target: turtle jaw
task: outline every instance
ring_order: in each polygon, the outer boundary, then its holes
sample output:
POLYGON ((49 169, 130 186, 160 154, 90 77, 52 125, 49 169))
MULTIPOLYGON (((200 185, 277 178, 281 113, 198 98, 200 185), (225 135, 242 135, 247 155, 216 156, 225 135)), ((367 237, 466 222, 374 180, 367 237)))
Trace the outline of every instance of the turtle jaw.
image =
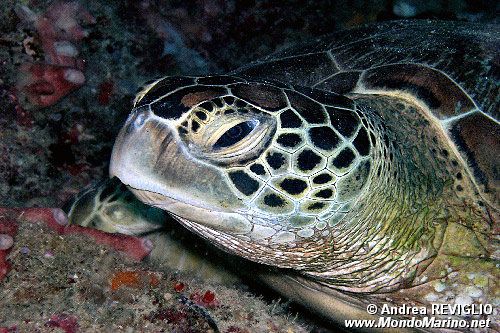
POLYGON ((129 188, 139 200, 147 204, 161 209, 166 211, 176 219, 182 223, 186 220, 192 223, 197 223, 221 232, 233 234, 248 234, 252 229, 252 223, 242 215, 237 213, 227 212, 209 209, 204 207, 200 207, 156 193, 132 188, 129 185, 129 188))

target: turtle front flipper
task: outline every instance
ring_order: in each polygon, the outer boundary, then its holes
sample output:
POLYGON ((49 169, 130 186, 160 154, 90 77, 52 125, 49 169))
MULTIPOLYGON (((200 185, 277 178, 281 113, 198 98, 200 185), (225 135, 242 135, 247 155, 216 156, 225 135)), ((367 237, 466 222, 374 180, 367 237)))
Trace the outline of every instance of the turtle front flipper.
POLYGON ((153 243, 153 249, 148 257, 148 261, 160 268, 175 272, 180 272, 191 277, 222 284, 231 285, 238 281, 237 276, 221 265, 222 259, 226 257, 208 248, 200 238, 198 244, 193 244, 194 239, 190 233, 175 224, 165 211, 146 205, 137 199, 115 176, 90 186, 82 191, 70 201, 65 204, 63 209, 68 215, 69 223, 112 233, 118 233, 139 236, 147 234, 147 238, 153 243))
POLYGON ((166 213, 159 209, 144 204, 135 198, 133 194, 115 177, 90 186, 81 192, 70 201, 64 205, 63 209, 68 215, 70 224, 74 224, 92 228, 112 233, 119 233, 137 236, 152 232, 161 228, 164 223, 166 217, 166 213))

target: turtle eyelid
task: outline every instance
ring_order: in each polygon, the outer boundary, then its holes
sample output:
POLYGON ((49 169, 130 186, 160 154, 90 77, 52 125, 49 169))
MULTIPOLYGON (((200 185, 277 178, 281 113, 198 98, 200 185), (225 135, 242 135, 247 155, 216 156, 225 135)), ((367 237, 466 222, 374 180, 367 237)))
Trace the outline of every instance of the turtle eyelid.
POLYGON ((233 126, 217 139, 216 143, 212 146, 214 150, 218 150, 229 147, 239 142, 254 130, 258 122, 252 121, 244 121, 233 126))

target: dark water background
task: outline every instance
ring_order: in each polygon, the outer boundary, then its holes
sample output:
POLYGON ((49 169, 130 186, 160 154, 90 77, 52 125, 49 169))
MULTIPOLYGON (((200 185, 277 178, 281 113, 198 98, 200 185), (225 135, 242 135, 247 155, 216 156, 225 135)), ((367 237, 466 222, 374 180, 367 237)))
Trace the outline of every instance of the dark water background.
POLYGON ((460 0, 436 1, 397 0, 361 1, 223 1, 211 0, 189 1, 80 1, 75 3, 80 5, 74 16, 88 36, 71 42, 80 53, 73 58, 84 63, 85 84, 48 107, 41 107, 25 101, 22 82, 33 78, 33 73, 23 70, 22 64, 50 63, 43 42, 43 32, 27 15, 23 5, 38 16, 47 15, 57 2, 42 0, 23 1, 3 0, 0 5, 0 174, 0 203, 5 206, 59 206, 87 184, 105 177, 110 153, 115 135, 129 112, 135 92, 145 81, 166 75, 186 74, 223 73, 285 47, 342 29, 376 21, 406 18, 427 18, 470 21, 490 23, 498 20, 499 3, 495 1, 460 0), (85 21, 81 14, 86 11, 94 18, 93 22, 85 21))

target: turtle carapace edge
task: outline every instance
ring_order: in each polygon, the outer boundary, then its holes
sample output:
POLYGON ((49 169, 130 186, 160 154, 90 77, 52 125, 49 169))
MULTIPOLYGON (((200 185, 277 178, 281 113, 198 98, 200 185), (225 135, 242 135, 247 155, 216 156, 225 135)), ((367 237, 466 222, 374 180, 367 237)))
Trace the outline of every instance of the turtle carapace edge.
POLYGON ((183 225, 223 250, 255 262, 290 270, 294 282, 283 282, 275 288, 292 297, 296 286, 302 302, 333 318, 339 318, 339 308, 348 304, 353 308, 381 295, 398 305, 406 299, 425 305, 434 302, 454 303, 472 287, 481 291, 466 299, 476 303, 490 303, 499 297, 498 197, 500 144, 499 107, 499 30, 468 23, 425 21, 383 23, 338 33, 299 47, 285 50, 227 74, 202 77, 166 77, 149 84, 136 97, 133 110, 118 136, 113 150, 110 171, 143 202, 167 211, 183 225), (321 298, 328 294, 339 300, 347 294, 345 303, 327 303, 321 298), (483 277, 479 285, 466 274, 483 277))

